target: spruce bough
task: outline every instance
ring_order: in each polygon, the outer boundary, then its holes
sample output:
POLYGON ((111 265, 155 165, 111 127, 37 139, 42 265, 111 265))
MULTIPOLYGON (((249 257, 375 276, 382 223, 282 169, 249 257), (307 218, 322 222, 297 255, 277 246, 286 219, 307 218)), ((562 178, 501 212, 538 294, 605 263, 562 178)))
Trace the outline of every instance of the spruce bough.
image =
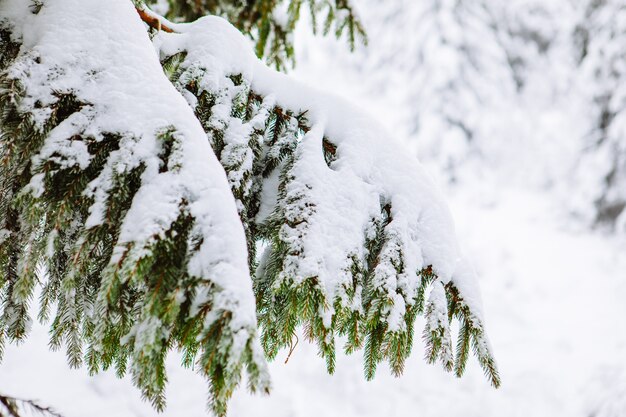
MULTIPOLYGON (((387 138, 387 132, 345 103, 301 86, 257 61, 247 39, 224 19, 212 15, 187 24, 164 20, 142 4, 123 0, 47 0, 25 4, 20 0, 0 0, 0 181, 0 267, 0 356, 5 342, 24 340, 30 330, 32 297, 39 293, 39 321, 51 323, 51 348, 65 348, 70 367, 87 366, 92 373, 113 367, 120 376, 129 372, 144 395, 159 411, 165 406, 165 358, 170 348, 183 351, 183 365, 197 369, 208 381, 210 409, 224 416, 228 401, 245 371, 251 391, 270 391, 265 359, 292 345, 300 326, 308 339, 316 343, 330 373, 334 371, 339 341, 348 354, 363 349, 366 378, 373 378, 378 364, 387 360, 394 374, 401 374, 412 346, 416 316, 425 315, 426 360, 462 376, 471 349, 494 387, 500 383, 484 328, 472 270, 459 253, 448 209, 421 166, 387 138), (450 327, 453 318, 461 323, 454 349, 450 327), (40 30, 33 36, 26 30, 37 26, 40 30)), ((170 3, 170 17, 189 18, 189 5, 183 1, 170 3)), ((334 10, 351 10, 349 2, 322 3, 334 10)), ((288 3, 295 20, 302 1, 288 3)), ((322 6, 310 0, 313 15, 322 6)), ((284 4, 270 1, 267 11, 284 4)), ((243 28, 253 38, 261 32, 243 28)))

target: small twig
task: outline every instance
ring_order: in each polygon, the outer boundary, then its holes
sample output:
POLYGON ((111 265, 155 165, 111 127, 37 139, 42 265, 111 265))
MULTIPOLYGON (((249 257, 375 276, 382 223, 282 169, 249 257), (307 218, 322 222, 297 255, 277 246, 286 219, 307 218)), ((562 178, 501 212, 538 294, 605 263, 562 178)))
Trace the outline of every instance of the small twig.
MULTIPOLYGON (((8 413, 7 417, 20 417, 14 400, 8 397, 0 396, 0 404, 6 411, 8 413)), ((1 411, 0 412, 0 416, 4 416, 1 411)))
POLYGON ((57 417, 61 417, 63 416, 52 409, 52 408, 43 406, 32 400, 28 400, 11 397, 0 394, 0 416, 4 416, 1 409, 3 409, 8 413, 8 417, 21 417, 19 409, 24 407, 25 406, 36 412, 46 416, 57 417), (19 403, 22 407, 18 407, 19 403))
POLYGON ((299 342, 299 338, 294 333, 294 336, 296 340, 295 344, 293 344, 293 338, 290 345, 290 349, 287 358, 286 358, 284 363, 287 364, 298 343, 299 342))
POLYGON ((136 6, 136 9, 141 19, 147 24, 151 27, 159 31, 163 30, 164 32, 171 33, 176 31, 171 27, 169 22, 164 18, 158 15, 144 6, 136 6))

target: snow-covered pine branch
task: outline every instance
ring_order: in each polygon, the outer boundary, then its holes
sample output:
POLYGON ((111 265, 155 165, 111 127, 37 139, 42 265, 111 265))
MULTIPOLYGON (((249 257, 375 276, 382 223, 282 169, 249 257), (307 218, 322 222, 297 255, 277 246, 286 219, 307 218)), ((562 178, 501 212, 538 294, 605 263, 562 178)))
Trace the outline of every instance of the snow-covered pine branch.
POLYGON ((128 363, 135 382, 158 409, 164 407, 163 390, 166 382, 164 359, 169 348, 177 345, 184 350, 188 361, 211 380, 213 408, 222 415, 226 401, 239 381, 243 366, 247 369, 252 389, 268 390, 265 362, 257 342, 255 309, 244 234, 224 172, 207 143, 202 127, 185 101, 165 77, 146 32, 130 1, 49 0, 35 15, 24 1, 2 1, 3 29, 12 31, 12 39, 22 43, 19 55, 2 74, 0 100, 2 108, 3 230, 6 244, 2 246, 3 281, 2 336, 19 341, 28 333, 29 306, 38 278, 43 282, 41 317, 46 319, 54 304, 51 345, 56 348, 65 343, 70 364, 77 367, 85 360, 91 372, 115 366, 122 375, 128 363), (38 262, 45 260, 47 275, 37 278, 38 262))
POLYGON ((52 319, 52 348, 65 346, 71 367, 86 363, 91 372, 114 367, 121 376, 129 367, 136 384, 158 409, 164 406, 165 356, 171 347, 184 351, 186 366, 194 365, 209 381, 212 410, 222 415, 245 366, 252 390, 268 390, 264 359, 255 333, 259 319, 262 346, 269 359, 291 344, 299 325, 318 346, 330 372, 334 369, 336 336, 344 336, 346 352, 365 349, 365 375, 371 379, 380 361, 388 361, 394 374, 400 374, 411 350, 416 316, 426 315, 427 359, 461 376, 471 349, 495 387, 499 378, 486 336, 474 273, 459 251, 449 210, 424 169, 367 116, 342 101, 303 86, 261 64, 246 38, 221 17, 206 17, 189 24, 170 24, 175 33, 158 32, 151 43, 130 0, 48 0, 34 9, 21 0, 0 0, 0 63, 1 181, 0 219, 2 223, 0 340, 20 341, 28 335, 31 299, 41 283, 40 320, 52 319), (451 319, 460 320, 456 354, 452 353, 451 319))

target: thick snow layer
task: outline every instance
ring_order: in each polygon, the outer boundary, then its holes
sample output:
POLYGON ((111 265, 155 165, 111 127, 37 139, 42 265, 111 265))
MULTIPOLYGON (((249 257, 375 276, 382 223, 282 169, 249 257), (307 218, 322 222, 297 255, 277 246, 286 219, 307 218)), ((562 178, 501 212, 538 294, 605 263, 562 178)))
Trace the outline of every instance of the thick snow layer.
MULTIPOLYGON (((386 230, 401 252, 405 272, 399 276, 396 271, 377 271, 377 280, 393 295, 400 286, 407 295, 406 302, 412 302, 419 282, 414 273, 430 265, 442 282, 457 281, 467 303, 478 317, 482 317, 480 303, 474 275, 464 270, 467 264, 462 258, 456 240, 454 225, 443 197, 426 171, 413 155, 407 154, 396 139, 371 117, 346 101, 294 81, 289 77, 268 68, 256 58, 249 41, 225 20, 215 17, 205 17, 191 24, 178 24, 174 26, 178 34, 160 33, 155 43, 165 57, 181 51, 188 51, 185 61, 205 71, 199 82, 199 88, 214 92, 223 88, 224 75, 242 75, 255 93, 270 97, 280 106, 297 114, 305 110, 310 129, 297 150, 295 166, 289 172, 295 177, 287 189, 287 200, 306 198, 294 209, 287 208, 287 219, 306 217, 310 220, 294 228, 282 228, 281 239, 298 245, 298 259, 286 259, 287 275, 299 280, 315 276, 321 280, 330 301, 334 299, 337 289, 350 278, 350 255, 354 254, 362 259, 364 232, 369 220, 380 216, 381 199, 391 206, 391 221, 386 230), (321 151, 324 137, 336 146, 336 160, 327 167, 321 151), (330 233, 334 236, 332 246, 328 245, 330 233)), ((397 327, 405 301, 397 299, 390 317, 392 328, 397 327)))

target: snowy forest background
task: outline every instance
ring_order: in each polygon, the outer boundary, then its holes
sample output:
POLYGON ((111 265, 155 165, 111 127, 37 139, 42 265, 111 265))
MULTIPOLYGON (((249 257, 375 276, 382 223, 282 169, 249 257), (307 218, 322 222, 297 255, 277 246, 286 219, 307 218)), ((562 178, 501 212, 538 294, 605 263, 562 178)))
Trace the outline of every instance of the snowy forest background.
MULTIPOLYGON (((335 376, 328 376, 314 346, 301 342, 285 365, 286 351, 271 366, 273 391, 270 397, 251 396, 243 389, 233 397, 229 416, 335 416, 575 416, 626 417, 626 332, 622 319, 626 314, 626 113, 626 4, 612 0, 479 0, 361 0, 357 3, 370 43, 350 54, 344 41, 312 36, 305 22, 295 39, 297 68, 291 74, 308 84, 338 94, 360 106, 406 141, 407 152, 416 153, 446 192, 457 224, 459 238, 479 272, 488 328, 502 377, 503 387, 495 391, 484 379, 476 362, 469 362, 467 375, 459 380, 425 363, 414 353, 402 378, 395 378, 384 368, 371 383, 363 380, 360 357, 339 357, 335 376)), ((9 346, 0 368, 0 391, 20 397, 37 398, 67 416, 146 416, 156 414, 127 379, 120 381, 108 372, 89 378, 84 370, 68 370, 63 353, 48 352, 46 329, 39 326, 22 347, 9 346)), ((178 366, 179 358, 171 356, 165 416, 200 416, 205 414, 205 384, 199 376, 178 366)))

